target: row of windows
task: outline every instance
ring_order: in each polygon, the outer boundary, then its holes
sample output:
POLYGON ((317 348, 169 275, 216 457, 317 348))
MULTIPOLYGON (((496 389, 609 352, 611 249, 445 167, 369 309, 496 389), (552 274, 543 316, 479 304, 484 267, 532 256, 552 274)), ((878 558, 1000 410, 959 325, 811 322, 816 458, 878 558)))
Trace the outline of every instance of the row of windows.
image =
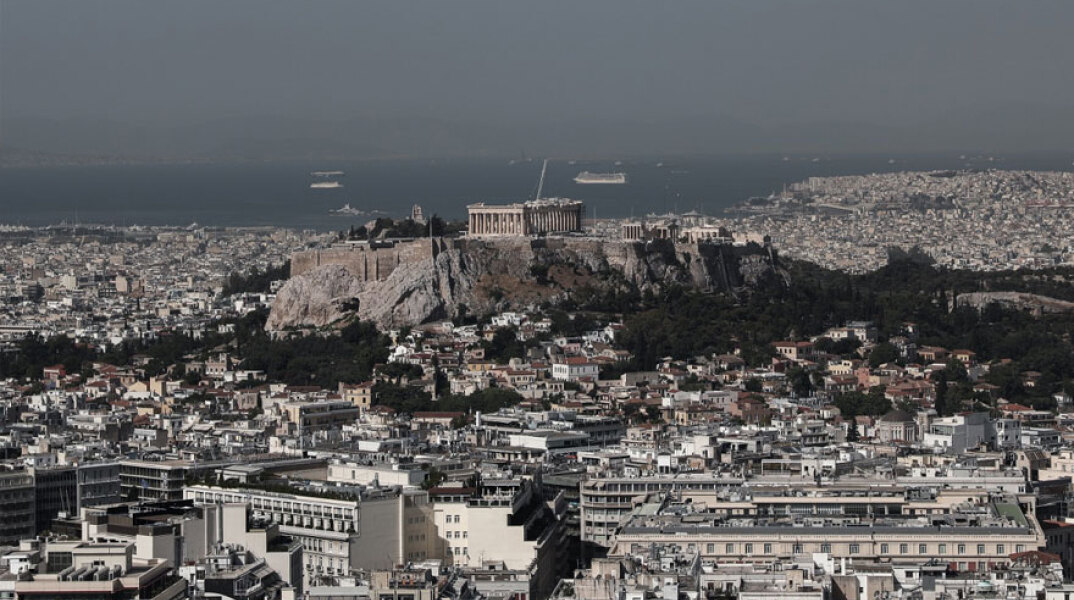
POLYGON ((348 547, 345 542, 337 542, 316 537, 295 536, 295 539, 300 542, 304 549, 310 552, 323 552, 341 554, 347 554, 348 547))
POLYGON ((445 538, 448 539, 453 539, 468 538, 468 531, 452 531, 448 530, 450 531, 446 531, 445 538))
MULTIPOLYGON (((820 543, 817 551, 821 553, 832 553, 832 543, 820 543)), ((751 543, 741 544, 743 554, 753 554, 755 550, 755 544, 751 543)), ((725 543, 724 548, 724 554, 736 554, 736 543, 725 543)), ((954 545, 955 552, 959 555, 967 555, 967 544, 960 544, 954 545)), ((761 548, 763 554, 768 555, 773 553, 773 543, 762 543, 761 548)), ((860 544, 852 542, 849 546, 849 554, 858 554, 862 551, 860 544)), ((941 555, 948 555, 949 545, 941 542, 937 547, 937 553, 941 555)), ((898 554, 909 554, 910 544, 901 542, 898 546, 898 554)), ((800 554, 805 552, 805 544, 795 543, 792 550, 793 554, 800 554)), ((881 542, 879 554, 886 555, 891 553, 890 544, 881 542)), ((929 554, 928 544, 922 543, 917 546, 917 554, 929 554)), ((995 544, 995 554, 1000 555, 1006 554, 1006 544, 995 544)), ((976 554, 981 555, 986 554, 986 544, 976 544, 976 554)), ((706 552, 713 555, 716 551, 716 543, 707 543, 706 552)), ((1016 544, 1015 552, 1024 552, 1024 544, 1016 544)))
POLYGON ((341 558, 335 558, 312 555, 307 555, 305 560, 307 568, 315 568, 319 570, 326 568, 330 570, 339 570, 340 573, 344 572, 345 560, 341 558))

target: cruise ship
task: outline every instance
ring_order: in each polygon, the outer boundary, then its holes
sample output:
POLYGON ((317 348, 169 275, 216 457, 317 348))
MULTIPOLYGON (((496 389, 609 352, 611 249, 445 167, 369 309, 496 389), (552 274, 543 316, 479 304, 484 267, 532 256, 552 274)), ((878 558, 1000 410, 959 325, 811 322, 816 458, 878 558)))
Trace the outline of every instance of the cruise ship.
POLYGON ((609 173, 595 173, 583 171, 574 178, 574 181, 579 184, 626 184, 626 174, 621 172, 609 173))
POLYGON ((310 173, 311 176, 318 177, 325 177, 342 176, 345 174, 344 171, 338 170, 333 170, 329 171, 314 171, 310 173))
POLYGON ((310 184, 310 188, 315 189, 331 189, 342 188, 343 186, 340 182, 336 181, 326 181, 322 182, 315 182, 310 184))

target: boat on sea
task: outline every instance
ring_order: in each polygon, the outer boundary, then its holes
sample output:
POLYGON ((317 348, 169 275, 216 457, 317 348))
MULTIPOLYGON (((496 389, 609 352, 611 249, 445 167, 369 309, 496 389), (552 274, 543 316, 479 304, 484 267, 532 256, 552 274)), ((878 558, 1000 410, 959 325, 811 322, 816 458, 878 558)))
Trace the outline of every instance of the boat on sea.
POLYGON ((582 184, 625 184, 627 181, 626 174, 621 172, 607 173, 595 173, 587 171, 582 171, 574 179, 575 183, 582 184))
POLYGON ((314 171, 310 173, 311 176, 318 177, 337 177, 345 175, 344 171, 338 170, 333 170, 331 171, 314 171))
POLYGON ((366 211, 359 209, 353 208, 348 202, 341 207, 337 209, 333 209, 329 211, 334 214, 341 215, 358 216, 367 214, 366 211))
POLYGON ((323 182, 315 182, 310 184, 310 189, 333 189, 342 188, 343 186, 340 182, 336 181, 325 181, 323 182))

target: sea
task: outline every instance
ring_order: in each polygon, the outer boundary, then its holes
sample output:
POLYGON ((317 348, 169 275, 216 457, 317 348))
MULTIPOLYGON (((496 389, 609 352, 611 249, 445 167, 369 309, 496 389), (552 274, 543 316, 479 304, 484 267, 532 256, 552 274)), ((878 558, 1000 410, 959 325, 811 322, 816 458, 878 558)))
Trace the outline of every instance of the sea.
MULTIPOLYGON (((10 167, 0 169, 0 225, 43 226, 61 224, 176 226, 192 225, 238 227, 272 226, 336 232, 380 217, 407 217, 414 205, 420 205, 426 217, 438 215, 446 219, 464 219, 467 204, 516 202, 534 198, 542 166, 540 159, 498 159, 319 161, 264 163, 10 167), (309 184, 329 179, 343 185, 333 189, 313 189, 309 184), (313 176, 314 171, 344 171, 342 177, 313 176), (335 212, 346 204, 360 215, 335 212)), ((618 218, 694 210, 717 217, 727 208, 753 197, 777 193, 786 185, 815 176, 851 175, 898 171, 960 169, 1074 170, 1074 152, 1069 155, 1000 156, 974 155, 868 156, 797 156, 765 155, 607 160, 549 160, 542 196, 583 200, 587 218, 618 218), (626 173, 629 182, 622 185, 581 185, 572 180, 581 171, 626 173)))

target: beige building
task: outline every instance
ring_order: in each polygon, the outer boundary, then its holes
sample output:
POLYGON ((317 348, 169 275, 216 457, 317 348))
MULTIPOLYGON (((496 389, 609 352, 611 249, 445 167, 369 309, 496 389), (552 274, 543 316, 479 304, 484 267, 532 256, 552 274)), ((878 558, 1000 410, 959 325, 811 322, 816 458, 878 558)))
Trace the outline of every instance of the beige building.
POLYGON ((565 530, 561 517, 566 505, 562 496, 550 504, 543 501, 535 485, 527 480, 486 481, 479 490, 468 488, 439 488, 432 492, 434 518, 445 559, 452 564, 473 568, 480 568, 491 563, 502 563, 506 569, 527 570, 535 574, 531 582, 531 590, 535 597, 545 597, 554 587, 556 582, 570 567, 564 562, 567 556, 565 530))
POLYGON ((162 559, 139 561, 133 559, 134 543, 100 543, 77 541, 58 541, 26 540, 21 543, 18 550, 2 557, 8 569, 20 575, 14 582, 13 596, 3 596, 18 598, 134 598, 158 600, 178 600, 187 598, 187 581, 179 577, 170 561, 162 559))
POLYGON ((895 561, 927 562, 935 559, 949 564, 951 569, 963 572, 985 571, 1011 562, 1011 555, 1045 548, 1045 539, 1036 520, 1012 503, 997 501, 974 506, 960 505, 958 511, 939 516, 865 516, 853 501, 861 498, 847 499, 843 514, 818 511, 807 505, 801 505, 780 516, 731 518, 716 514, 699 512, 698 505, 671 501, 665 498, 639 507, 615 535, 608 556, 625 556, 653 546, 676 545, 698 553, 705 561, 769 563, 788 560, 796 556, 815 554, 867 563, 881 563, 895 561))
POLYGON ((489 205, 482 203, 468 205, 470 235, 491 236, 522 236, 577 231, 581 230, 583 214, 583 202, 573 200, 553 198, 505 205, 489 205))
POLYGON ((889 443, 897 441, 906 442, 915 442, 919 439, 917 422, 913 416, 901 410, 897 409, 889 412, 881 417, 876 425, 877 437, 881 442, 889 443))
POLYGON ((225 488, 199 485, 186 487, 183 497, 198 504, 249 504, 252 517, 270 520, 279 525, 279 532, 302 543, 307 579, 315 575, 341 576, 350 574, 352 569, 388 568, 397 564, 429 558, 436 554, 436 534, 433 521, 433 511, 426 492, 419 490, 381 490, 366 494, 359 500, 340 500, 309 495, 276 493, 250 488, 225 488))
POLYGON ((362 464, 340 460, 330 462, 327 468, 327 480, 331 482, 337 482, 355 485, 400 486, 409 487, 420 486, 425 479, 426 472, 421 465, 414 463, 394 463, 362 464))
POLYGON ((373 399, 373 391, 374 381, 353 384, 347 384, 340 381, 338 391, 340 396, 347 402, 360 409, 363 413, 371 406, 373 399))
POLYGON ((261 559, 287 584, 301 592, 304 574, 301 545, 279 532, 279 525, 262 519, 250 519, 248 504, 207 504, 193 509, 186 503, 144 503, 140 504, 119 504, 85 509, 82 514, 82 538, 84 542, 92 541, 107 542, 114 546, 133 545, 133 561, 166 560, 173 564, 190 565, 204 560, 225 545, 233 545, 246 549, 261 559))
POLYGON ((353 423, 360 417, 361 409, 352 403, 344 400, 326 400, 322 401, 294 401, 281 404, 280 408, 287 421, 297 424, 299 434, 332 429, 353 423))

